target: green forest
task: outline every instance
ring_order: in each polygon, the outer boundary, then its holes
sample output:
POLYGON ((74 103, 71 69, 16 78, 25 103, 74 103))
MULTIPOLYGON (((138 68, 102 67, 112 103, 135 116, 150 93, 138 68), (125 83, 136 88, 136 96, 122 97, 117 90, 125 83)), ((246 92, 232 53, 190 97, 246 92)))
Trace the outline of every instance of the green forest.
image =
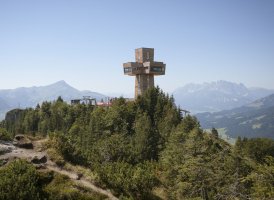
MULTIPOLYGON (((110 189, 114 195, 122 199, 172 199, 206 200, 253 199, 274 199, 274 141, 270 139, 256 138, 251 139, 243 138, 238 138, 234 146, 219 138, 217 130, 213 128, 210 133, 202 130, 196 118, 190 115, 184 116, 180 113, 180 108, 175 105, 173 97, 166 94, 159 88, 148 89, 144 95, 140 96, 134 101, 127 101, 123 98, 115 99, 111 107, 98 107, 83 104, 71 105, 63 101, 60 96, 55 102, 44 102, 35 108, 17 109, 8 112, 4 121, 0 124, 2 132, 1 139, 11 139, 17 134, 25 134, 32 137, 49 138, 48 147, 57 164, 61 167, 66 162, 90 169, 95 175, 97 184, 104 188, 110 189)), ((19 160, 0 167, 0 199, 104 199, 96 194, 82 193, 70 191, 66 193, 60 184, 64 182, 65 177, 51 174, 41 174, 30 164, 19 160), (64 191, 65 195, 59 192, 64 191)))

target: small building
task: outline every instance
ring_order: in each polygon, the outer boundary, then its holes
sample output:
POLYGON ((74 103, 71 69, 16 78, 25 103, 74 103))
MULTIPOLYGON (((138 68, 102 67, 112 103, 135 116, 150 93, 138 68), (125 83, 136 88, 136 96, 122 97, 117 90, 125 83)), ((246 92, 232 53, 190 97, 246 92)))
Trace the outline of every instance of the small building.
POLYGON ((72 99, 71 101, 71 105, 81 104, 90 105, 94 105, 95 107, 96 103, 96 99, 94 98, 89 97, 91 96, 83 96, 83 98, 81 99, 72 99))

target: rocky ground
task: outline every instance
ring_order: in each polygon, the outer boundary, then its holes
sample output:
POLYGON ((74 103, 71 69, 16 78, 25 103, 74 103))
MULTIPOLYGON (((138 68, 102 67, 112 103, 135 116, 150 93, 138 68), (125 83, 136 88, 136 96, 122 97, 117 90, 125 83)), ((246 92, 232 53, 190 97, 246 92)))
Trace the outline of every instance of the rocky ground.
POLYGON ((92 182, 88 180, 88 178, 79 173, 60 168, 54 162, 50 160, 45 150, 43 150, 42 145, 46 140, 47 139, 42 139, 44 140, 32 141, 33 148, 21 148, 17 146, 14 146, 13 142, 0 141, 0 160, 5 164, 15 159, 25 159, 31 163, 36 166, 37 169, 47 169, 67 176, 72 180, 78 184, 80 184, 96 192, 107 196, 109 199, 114 200, 118 200, 110 191, 100 188, 92 183, 92 182))

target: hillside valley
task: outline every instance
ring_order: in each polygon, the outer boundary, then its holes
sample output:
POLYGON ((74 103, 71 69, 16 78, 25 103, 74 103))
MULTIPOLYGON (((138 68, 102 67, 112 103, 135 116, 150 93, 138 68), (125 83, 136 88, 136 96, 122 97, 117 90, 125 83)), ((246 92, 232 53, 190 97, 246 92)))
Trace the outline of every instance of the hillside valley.
POLYGON ((244 106, 228 110, 212 113, 200 113, 196 115, 200 122, 202 127, 206 129, 210 129, 214 127, 222 131, 230 137, 237 138, 238 136, 250 138, 255 137, 265 137, 274 139, 274 94, 265 97, 257 100, 244 106))

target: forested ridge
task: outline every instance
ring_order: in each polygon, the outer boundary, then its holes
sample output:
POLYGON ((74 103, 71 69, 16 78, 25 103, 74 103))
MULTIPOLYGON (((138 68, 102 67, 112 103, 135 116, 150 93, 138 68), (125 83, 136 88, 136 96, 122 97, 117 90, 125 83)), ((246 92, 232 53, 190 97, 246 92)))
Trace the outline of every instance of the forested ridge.
MULTIPOLYGON (((154 88, 147 91, 143 96, 139 96, 135 101, 129 102, 122 98, 116 99, 111 107, 96 107, 89 105, 69 105, 60 98, 53 102, 44 102, 36 107, 23 110, 18 109, 10 111, 7 115, 5 120, 1 122, 2 138, 11 138, 17 133, 40 137, 49 137, 49 146, 57 153, 56 160, 61 167, 66 162, 83 166, 92 170, 96 175, 98 184, 113 191, 113 193, 121 199, 201 199, 274 199, 274 141, 270 139, 256 138, 252 139, 238 138, 236 144, 232 146, 218 137, 218 132, 213 128, 210 134, 202 130, 196 118, 191 116, 182 117, 179 109, 174 103, 174 99, 166 94, 158 88, 154 88)), ((24 179, 24 187, 30 187, 34 199, 54 199, 54 192, 43 189, 43 179, 38 177, 34 180, 24 179), (28 181, 33 183, 28 186, 28 181)), ((0 178, 0 187, 2 195, 7 185, 13 185, 14 178, 0 178)), ((35 175, 36 171, 25 163, 22 172, 27 178, 30 173, 35 175)), ((9 174, 11 167, 16 168, 16 163, 11 164, 0 168, 0 174, 9 174)), ((63 196, 56 199, 88 199, 85 195, 75 195, 69 197, 63 196)))

